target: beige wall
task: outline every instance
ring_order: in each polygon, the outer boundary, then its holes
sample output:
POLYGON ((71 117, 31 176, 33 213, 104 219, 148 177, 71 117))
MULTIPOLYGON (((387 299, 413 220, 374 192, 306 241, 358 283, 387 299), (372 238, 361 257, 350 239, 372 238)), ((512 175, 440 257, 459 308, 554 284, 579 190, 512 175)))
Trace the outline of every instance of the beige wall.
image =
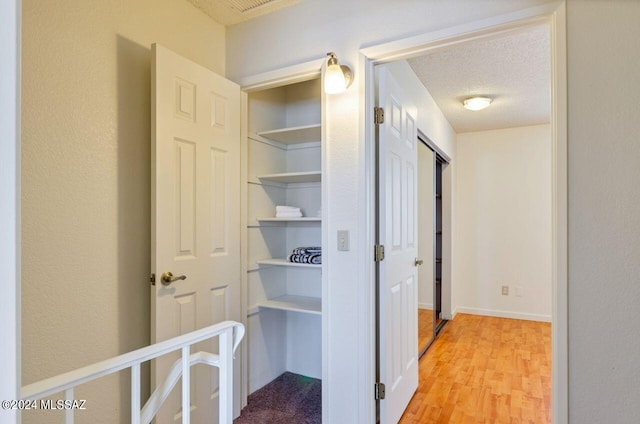
POLYGON ((551 156, 551 129, 549 124, 457 134, 456 169, 456 212, 454 220, 456 227, 453 258, 457 265, 455 284, 457 312, 551 322, 552 297, 551 156), (501 293, 501 285, 509 285, 509 294, 505 297, 501 293))
MULTIPOLYGON (((157 42, 224 75, 225 70, 225 30, 183 0, 108 0, 87 2, 83 0, 23 0, 23 111, 22 182, 23 206, 22 323, 23 383, 27 384, 146 345, 149 341, 150 199, 150 43, 157 42)), ((106 423, 127 422, 129 411, 129 372, 76 390, 76 399, 87 399, 87 411, 78 413, 76 422, 106 423)), ((24 422, 52 422, 54 414, 48 413, 38 418, 24 413, 24 422)))
POLYGON ((569 243, 569 391, 570 419, 572 423, 640 423, 640 409, 638 402, 640 391, 640 192, 640 102, 640 58, 638 44, 640 37, 640 2, 629 0, 568 0, 568 63, 569 243))

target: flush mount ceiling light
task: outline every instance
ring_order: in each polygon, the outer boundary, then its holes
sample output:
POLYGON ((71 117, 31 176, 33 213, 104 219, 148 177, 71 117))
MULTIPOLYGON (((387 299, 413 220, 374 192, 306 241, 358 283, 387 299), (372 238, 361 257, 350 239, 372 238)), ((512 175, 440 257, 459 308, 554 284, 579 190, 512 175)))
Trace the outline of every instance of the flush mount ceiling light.
POLYGON ((493 99, 486 97, 472 97, 464 100, 463 105, 466 109, 474 111, 478 111, 484 109, 490 105, 493 99))
POLYGON ((348 66, 339 64, 336 54, 332 52, 326 54, 328 55, 327 65, 324 77, 324 89, 327 94, 335 94, 343 92, 351 85, 353 78, 353 74, 351 70, 348 66))

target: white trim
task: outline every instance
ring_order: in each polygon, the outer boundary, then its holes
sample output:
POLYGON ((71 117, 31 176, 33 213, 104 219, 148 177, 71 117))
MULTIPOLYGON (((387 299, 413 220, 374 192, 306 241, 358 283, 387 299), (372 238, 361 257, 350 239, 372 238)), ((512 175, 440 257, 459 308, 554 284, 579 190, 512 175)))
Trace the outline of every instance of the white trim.
POLYGON ((568 370, 569 366, 568 347, 568 161, 567 70, 567 50, 566 3, 562 2, 550 16, 551 38, 551 89, 552 111, 551 121, 552 133, 552 264, 552 424, 569 423, 569 387, 568 370))
MULTIPOLYGON (((331 386, 333 381, 329 377, 329 370, 331 366, 331 349, 329 331, 330 326, 329 307, 328 308, 330 294, 328 281, 329 271, 328 261, 323 261, 321 283, 322 287, 321 294, 321 304, 324 312, 321 317, 322 370, 321 371, 322 378, 321 395, 322 402, 321 413, 323 424, 328 424, 328 419, 331 415, 331 407, 330 396, 332 392, 336 393, 331 386)), ((322 88, 321 93, 321 171, 322 175, 321 190, 321 201, 322 207, 321 216, 322 220, 321 235, 321 246, 329 246, 329 218, 330 214, 328 204, 328 183, 329 177, 327 160, 329 149, 327 139, 327 96, 322 88)), ((326 66, 326 60, 323 58, 319 63, 315 61, 315 64, 309 63, 309 66, 320 66, 319 70, 321 87, 324 87, 324 77, 326 66)))
MULTIPOLYGON (((240 91, 240 115, 241 119, 240 144, 240 208, 241 212, 240 219, 240 243, 241 279, 240 296, 241 322, 248 330, 248 319, 251 314, 248 308, 248 265, 247 261, 248 255, 248 186, 248 148, 249 144, 248 123, 248 97, 246 92, 240 91)), ((240 353, 241 361, 241 373, 240 408, 242 409, 247 406, 249 391, 249 356, 248 352, 249 346, 247 329, 247 334, 246 341, 242 344, 240 353)))
POLYGON ((287 67, 247 77, 241 79, 240 83, 242 91, 249 92, 256 91, 288 85, 319 78, 326 59, 324 58, 318 59, 287 67))
POLYGON ((361 245, 357 247, 359 252, 358 269, 362 270, 358 284, 359 302, 358 307, 361 312, 358 317, 358 358, 362 359, 358 365, 358 372, 361 386, 366 390, 360 390, 358 397, 358 416, 361 423, 376 423, 376 401, 367 388, 373 389, 376 379, 376 309, 375 275, 376 267, 373 258, 373 252, 375 241, 376 182, 375 177, 376 168, 375 151, 375 126, 373 120, 373 108, 375 104, 375 75, 373 66, 365 55, 360 52, 359 57, 359 67, 364 73, 364 78, 358 78, 358 89, 361 94, 359 116, 359 127, 365 130, 360 132, 359 151, 363 152, 361 159, 365 164, 359 168, 363 171, 359 176, 360 186, 358 191, 363 198, 358 198, 358 217, 363 218, 359 220, 359 232, 363 235, 361 245))
POLYGON ((457 307, 450 315, 443 312, 442 314, 442 318, 445 320, 453 320, 458 312, 457 307))
MULTIPOLYGON (((375 228, 373 199, 376 187, 370 183, 376 180, 373 165, 375 156, 373 151, 375 130, 372 110, 375 105, 374 66, 396 60, 406 59, 454 45, 488 37, 494 37, 542 23, 551 24, 552 63, 552 107, 553 155, 552 160, 553 218, 552 239, 553 243, 552 356, 552 407, 554 424, 568 423, 568 350, 567 243, 567 87, 566 60, 566 3, 562 0, 437 31, 362 49, 360 53, 360 63, 367 81, 361 100, 364 117, 363 143, 365 147, 366 173, 366 193, 369 210, 366 216, 366 237, 371 247, 375 228)), ((363 299, 369 299, 375 293, 373 260, 361 267, 369 282, 364 286, 363 299)), ((363 360, 375 377, 375 358, 364 355, 363 360)), ((363 326, 362 333, 375 334, 375 318, 363 326)), ((373 297, 368 305, 369 310, 363 312, 363 318, 376 312, 373 297)), ((375 401, 369 398, 367 410, 375 412, 375 401)), ((375 351, 375 340, 371 340, 366 348, 375 351)), ((459 308, 452 312, 453 319, 459 308)))
POLYGON ((550 323, 552 319, 551 315, 546 315, 526 313, 511 311, 498 310, 470 307, 458 306, 455 313, 461 313, 475 315, 494 317, 515 319, 550 323))
POLYGON ((552 2, 546 4, 506 14, 491 17, 411 37, 361 49, 361 53, 371 60, 378 64, 419 56, 429 52, 445 49, 457 44, 464 43, 486 38, 493 38, 501 36, 513 31, 518 31, 527 26, 548 22, 549 17, 560 7, 561 2, 552 2))
MULTIPOLYGON (((0 3, 0 81, 0 132, 3 136, 0 146, 0 156, 3 162, 0 168, 0 235, 0 268, 3 272, 0 301, 0 329, 3 341, 0 345, 0 398, 4 400, 19 399, 21 382, 20 333, 21 300, 20 295, 20 46, 21 0, 8 0, 0 3)), ((0 410, 1 422, 20 422, 19 412, 15 410, 0 410)))
POLYGON ((433 304, 431 303, 420 303, 419 301, 418 306, 419 309, 433 310, 433 304))
POLYGON ((426 135, 422 130, 418 128, 418 139, 422 141, 426 146, 441 157, 445 161, 447 165, 451 163, 451 157, 426 135))

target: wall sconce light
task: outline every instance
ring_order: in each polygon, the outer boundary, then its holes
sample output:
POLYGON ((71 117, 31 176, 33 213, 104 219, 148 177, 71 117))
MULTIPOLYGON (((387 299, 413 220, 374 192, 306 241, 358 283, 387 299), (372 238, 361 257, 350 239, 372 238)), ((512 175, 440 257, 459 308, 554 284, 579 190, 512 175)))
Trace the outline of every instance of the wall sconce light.
POLYGON ((335 53, 331 52, 326 54, 328 55, 327 65, 324 77, 324 89, 327 94, 335 94, 343 92, 351 85, 353 78, 352 70, 348 66, 339 64, 338 59, 335 53))
POLYGON ((464 100, 463 104, 464 108, 469 110, 476 111, 482 110, 490 105, 493 99, 486 97, 472 97, 464 100))

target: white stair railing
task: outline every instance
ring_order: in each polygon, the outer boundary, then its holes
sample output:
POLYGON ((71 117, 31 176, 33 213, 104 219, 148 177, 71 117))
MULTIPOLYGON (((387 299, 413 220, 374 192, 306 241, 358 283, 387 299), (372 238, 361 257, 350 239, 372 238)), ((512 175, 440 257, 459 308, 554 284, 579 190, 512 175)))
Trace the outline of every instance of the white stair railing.
MULTIPOLYGON (((219 368, 219 424, 232 424, 233 414, 233 355, 244 335, 245 331, 243 324, 231 321, 226 321, 161 342, 69 372, 22 387, 21 398, 36 401, 56 393, 64 392, 65 400, 74 401, 74 387, 131 367, 131 424, 148 424, 154 417, 181 376, 182 378, 182 411, 190 411, 190 366, 197 364, 204 364, 219 368), (140 364, 179 349, 182 353, 182 357, 174 363, 165 379, 154 391, 142 409, 140 407, 140 364), (190 346, 214 337, 219 337, 219 355, 202 352, 190 354, 190 346)), ((74 408, 65 408, 64 424, 74 424, 74 408)), ((190 424, 190 414, 182 413, 182 424, 190 424)))

